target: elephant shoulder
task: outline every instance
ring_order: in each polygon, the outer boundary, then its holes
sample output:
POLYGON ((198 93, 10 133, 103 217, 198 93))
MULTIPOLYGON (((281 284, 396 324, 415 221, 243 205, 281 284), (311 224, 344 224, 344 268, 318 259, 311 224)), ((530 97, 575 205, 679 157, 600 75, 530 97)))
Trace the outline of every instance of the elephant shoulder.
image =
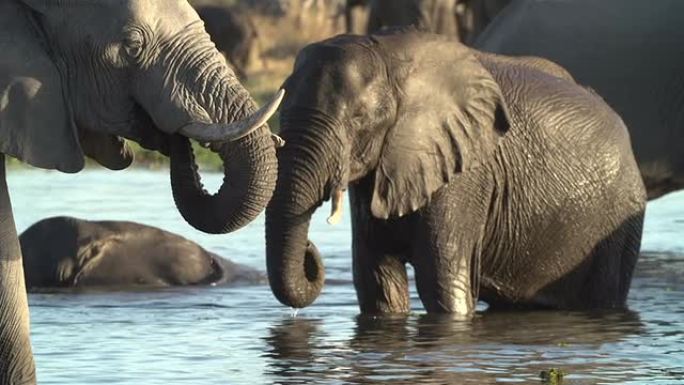
POLYGON ((624 139, 628 139, 628 133, 622 120, 614 110, 594 91, 577 84, 563 68, 546 59, 534 57, 511 57, 487 54, 480 57, 481 62, 491 73, 500 86, 505 99, 510 108, 513 121, 526 130, 538 130, 547 137, 566 140, 580 144, 580 137, 590 141, 597 139, 610 138, 619 147, 624 146, 624 139))

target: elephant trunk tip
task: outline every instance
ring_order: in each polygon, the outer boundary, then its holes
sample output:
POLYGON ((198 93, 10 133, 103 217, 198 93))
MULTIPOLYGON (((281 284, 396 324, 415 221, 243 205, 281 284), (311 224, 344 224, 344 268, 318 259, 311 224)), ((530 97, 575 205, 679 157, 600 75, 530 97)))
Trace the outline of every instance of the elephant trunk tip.
MULTIPOLYGON (((320 252, 315 245, 310 240, 307 244, 302 267, 304 273, 300 280, 285 276, 281 286, 276 282, 271 281, 271 286, 276 297, 282 304, 297 309, 303 308, 312 304, 319 296, 324 284, 325 278, 325 271, 320 252), (286 282, 291 283, 289 286, 286 282), (282 288, 282 290, 276 288, 282 288)), ((269 274, 269 278, 273 279, 274 275, 269 274)))

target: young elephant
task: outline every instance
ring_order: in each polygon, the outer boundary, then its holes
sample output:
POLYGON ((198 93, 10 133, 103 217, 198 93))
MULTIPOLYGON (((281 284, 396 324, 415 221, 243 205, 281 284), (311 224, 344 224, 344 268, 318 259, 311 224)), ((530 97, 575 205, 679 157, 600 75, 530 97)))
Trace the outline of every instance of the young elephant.
POLYGON ((478 297, 495 307, 610 308, 624 306, 639 249, 645 202, 644 188, 631 151, 628 133, 620 118, 596 94, 576 85, 562 68, 540 58, 507 58, 479 52, 444 37, 407 31, 394 31, 370 36, 341 36, 308 46, 298 55, 293 73, 284 84, 287 93, 281 112, 281 133, 288 144, 277 152, 280 167, 276 191, 267 209, 266 226, 268 276, 273 293, 284 305, 306 307, 320 294, 324 273, 319 253, 306 237, 312 212, 326 199, 333 198, 333 221, 339 213, 343 190, 350 188, 353 231, 353 277, 362 313, 409 312, 408 282, 405 263, 413 264, 419 296, 428 312, 472 313, 478 297))
POLYGON ((153 227, 133 222, 111 221, 90 221, 69 217, 53 217, 38 221, 21 234, 20 238, 27 289, 63 287, 132 288, 219 284, 228 284, 240 282, 259 282, 264 276, 254 269, 234 263, 208 251, 197 244, 178 235, 153 227))

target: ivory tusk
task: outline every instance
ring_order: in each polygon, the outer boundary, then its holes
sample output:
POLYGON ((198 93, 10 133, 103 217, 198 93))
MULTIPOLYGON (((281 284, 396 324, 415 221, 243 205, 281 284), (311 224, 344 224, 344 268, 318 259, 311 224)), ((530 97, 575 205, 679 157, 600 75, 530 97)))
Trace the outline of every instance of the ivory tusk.
POLYGON ((271 137, 273 141, 276 148, 281 148, 286 144, 285 140, 281 137, 275 134, 271 134, 271 137))
POLYGON ((331 225, 336 225, 342 220, 344 191, 342 190, 336 190, 333 194, 332 198, 331 213, 327 219, 327 223, 331 225))
POLYGON ((268 120, 277 110, 285 94, 284 89, 280 89, 274 98, 267 104, 245 119, 227 124, 213 123, 214 124, 196 123, 192 123, 185 126, 180 129, 180 133, 189 138, 194 139, 200 142, 221 142, 237 140, 249 134, 265 124, 268 120))

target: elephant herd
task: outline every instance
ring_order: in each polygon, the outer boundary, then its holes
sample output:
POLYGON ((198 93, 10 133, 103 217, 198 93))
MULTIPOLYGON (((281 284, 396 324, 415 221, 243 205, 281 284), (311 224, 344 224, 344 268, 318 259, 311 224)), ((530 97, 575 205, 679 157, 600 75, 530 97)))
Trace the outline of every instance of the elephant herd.
POLYGON ((361 313, 405 313, 410 311, 406 263, 413 265, 418 293, 425 310, 472 316, 478 298, 495 308, 595 309, 624 307, 640 246, 646 200, 681 188, 684 183, 684 160, 681 149, 684 133, 684 29, 678 21, 684 2, 664 0, 654 4, 637 0, 574 0, 452 1, 370 2, 369 27, 409 25, 375 31, 367 35, 340 35, 305 46, 274 99, 259 109, 207 33, 211 28, 185 0, 104 0, 96 2, 2 0, 0 8, 0 280, 0 384, 35 384, 35 368, 31 350, 26 287, 151 286, 260 282, 264 275, 222 258, 177 235, 131 222, 91 222, 63 216, 41 221, 17 237, 5 175, 4 154, 35 166, 73 173, 84 168, 84 155, 113 170, 129 167, 133 158, 124 138, 169 156, 173 198, 183 219, 201 231, 217 234, 239 230, 266 209, 266 277, 277 300, 296 309, 310 305, 322 290, 325 274, 320 252, 307 237, 312 214, 325 200, 332 200, 331 223, 339 220, 346 191, 351 205, 353 278, 361 313), (225 179, 217 194, 209 194, 201 184, 189 139, 207 146, 224 160, 225 179), (280 136, 272 134, 265 121, 280 107, 280 136), (383 20, 397 15, 401 22, 383 20))

